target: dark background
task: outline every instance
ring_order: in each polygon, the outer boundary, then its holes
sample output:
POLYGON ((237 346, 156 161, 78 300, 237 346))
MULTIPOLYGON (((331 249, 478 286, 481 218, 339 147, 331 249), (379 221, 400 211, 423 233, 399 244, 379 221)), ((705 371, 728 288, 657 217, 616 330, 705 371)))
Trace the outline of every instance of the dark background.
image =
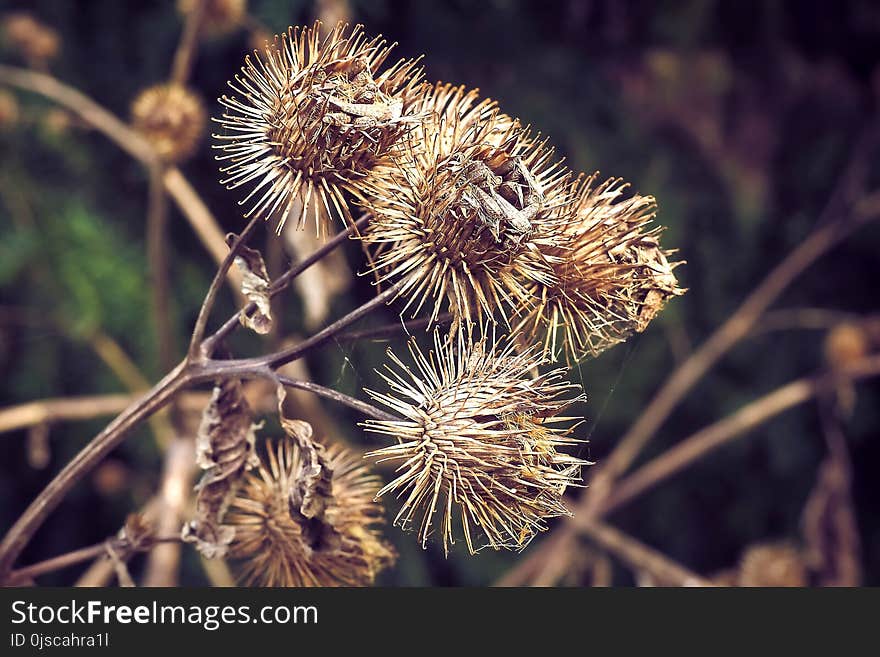
MULTIPOLYGON (((687 295, 672 301, 646 333, 580 366, 575 373, 589 394, 590 457, 601 462, 683 355, 709 335, 776 263, 810 233, 857 144, 876 117, 880 84, 880 4, 863 0, 829 2, 537 2, 444 0, 435 2, 351 1, 353 19, 399 43, 399 56, 425 55, 426 76, 476 87, 549 137, 573 169, 626 178, 640 192, 657 196, 665 245, 678 248, 688 264, 677 270, 687 295)), ((4 406, 39 398, 122 391, 119 380, 96 360, 87 338, 99 328, 115 338, 153 381, 162 374, 156 362, 146 283, 144 224, 147 185, 144 169, 97 133, 74 129, 58 135, 42 125, 48 103, 19 93, 25 124, 0 133, 0 402, 4 406)), ((614 514, 613 523, 704 575, 730 567, 749 543, 781 539, 800 541, 800 514, 826 450, 815 404, 807 404, 776 418, 614 514)), ((25 7, 62 34, 62 54, 51 73, 80 89, 119 116, 127 117, 130 102, 142 88, 166 78, 182 24, 173 2, 42 1, 0 3, 0 11, 25 7)), ((645 458, 794 378, 821 370, 824 330, 764 331, 744 341, 700 383, 652 441, 645 458)), ((51 517, 20 561, 25 564, 104 539, 156 488, 162 456, 142 429, 112 456, 125 486, 88 477, 51 517)), ((880 228, 872 224, 821 259, 783 295, 774 308, 815 308, 864 314, 878 312, 880 228)), ((844 426, 854 466, 854 503, 861 534, 866 584, 880 584, 880 510, 876 472, 880 459, 880 387, 876 382, 859 385, 855 411, 844 426)), ((58 469, 103 426, 105 420, 53 425, 46 469, 27 466, 25 432, 0 435, 0 526, 5 529, 58 469)), ((387 529, 401 556, 398 565, 383 577, 384 584, 488 585, 521 557, 515 554, 468 555, 461 548, 444 561, 440 549, 419 550, 413 537, 387 529)), ((172 294, 179 345, 184 342, 215 267, 184 221, 173 208, 172 294)), ((372 368, 382 361, 383 345, 329 347, 308 361, 316 380, 359 396, 358 387, 377 384, 372 368)), ((202 46, 191 80, 214 116, 220 113, 216 101, 248 50, 248 31, 239 30, 202 46)), ((222 189, 207 138, 183 170, 228 231, 242 226, 234 193, 222 189)), ((250 13, 274 32, 313 20, 315 9, 310 1, 250 0, 250 13)), ((336 315, 368 298, 368 282, 361 278, 333 304, 336 315)), ((328 406, 350 441, 363 442, 356 414, 328 406)), ((197 560, 187 548, 183 583, 204 582, 197 560)), ((299 299, 286 295, 285 329, 298 331, 299 299)), ((255 337, 237 341, 237 353, 256 353, 261 345, 255 337)), ((71 583, 77 569, 42 578, 45 583, 71 583)), ((355 246, 349 250, 351 268, 364 270, 355 246)), ((868 171, 868 189, 876 188, 880 167, 868 171)), ((633 583, 632 575, 618 567, 615 582, 633 583)), ((217 317, 233 311, 231 299, 224 298, 217 317)), ((20 64, 14 53, 3 51, 2 62, 20 64)))

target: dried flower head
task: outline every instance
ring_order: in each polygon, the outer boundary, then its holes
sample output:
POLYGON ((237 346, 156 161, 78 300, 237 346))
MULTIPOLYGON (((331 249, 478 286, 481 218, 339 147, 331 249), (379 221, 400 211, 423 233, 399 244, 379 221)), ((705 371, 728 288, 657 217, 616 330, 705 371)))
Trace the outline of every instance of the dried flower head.
POLYGON ((56 57, 60 50, 61 39, 56 31, 35 19, 32 15, 24 12, 15 12, 7 15, 3 21, 4 33, 11 47, 16 50, 33 66, 43 66, 50 60, 56 57))
POLYGON ((803 587, 808 585, 808 574, 803 555, 796 547, 786 542, 780 543, 758 544, 749 547, 742 556, 739 573, 739 586, 746 587, 803 587))
POLYGON ((205 1, 200 26, 206 35, 214 37, 225 35, 233 31, 241 25, 244 21, 247 9, 247 0, 178 0, 177 4, 179 13, 185 17, 194 11, 199 1, 205 1))
POLYGON ((560 423, 570 423, 558 414, 582 397, 573 393, 580 388, 565 381, 563 367, 535 377, 531 372, 544 361, 533 351, 518 354, 510 340, 492 346, 488 337, 474 341, 458 330, 456 338, 442 340, 435 331, 433 352, 426 356, 413 341, 409 348, 415 367, 407 366, 389 350, 392 366, 381 375, 391 388, 390 393, 367 392, 402 417, 401 421, 366 421, 367 430, 394 438, 397 443, 367 454, 373 459, 400 463, 396 478, 379 491, 379 497, 393 492, 404 501, 394 523, 404 528, 418 523, 418 538, 424 548, 437 523, 446 553, 455 540, 454 524, 459 522, 470 553, 477 551, 479 535, 491 548, 523 548, 537 532, 545 530, 547 518, 569 514, 563 500, 565 488, 579 481, 581 466, 587 462, 556 449, 578 443, 560 423))
POLYGON ((473 323, 502 314, 526 302, 528 282, 552 283, 552 273, 540 247, 553 244, 570 200, 569 175, 544 142, 535 141, 518 123, 499 111, 492 100, 479 101, 476 92, 441 84, 430 89, 421 103, 420 112, 429 116, 408 138, 407 148, 398 153, 391 164, 377 169, 364 184, 365 206, 374 217, 364 238, 374 254, 374 271, 381 280, 402 280, 401 297, 408 299, 404 312, 411 308, 416 315, 427 302, 431 308, 431 318, 435 319, 446 301, 454 316, 473 323))
POLYGON ((229 554, 240 563, 240 577, 244 583, 271 586, 362 586, 372 584, 380 571, 393 563, 396 554, 383 540, 376 526, 382 522, 382 508, 373 499, 380 485, 378 478, 370 474, 360 458, 334 446, 328 447, 325 453, 331 472, 331 497, 320 518, 305 518, 291 504, 291 496, 304 475, 304 463, 299 447, 292 441, 282 441, 274 448, 267 442, 265 457, 257 470, 248 474, 236 497, 232 500, 225 521, 236 530, 229 554))
POLYGON ((254 57, 247 57, 241 75, 228 84, 237 94, 219 99, 227 110, 218 121, 225 131, 216 136, 225 184, 231 189, 253 184, 251 192, 240 202, 249 206, 245 217, 254 214, 268 216, 280 211, 279 229, 291 214, 299 214, 298 223, 301 227, 312 208, 316 224, 320 225, 318 207, 325 208, 327 216, 337 216, 351 222, 345 192, 356 193, 364 175, 384 160, 417 118, 413 114, 421 73, 413 60, 402 60, 379 73, 392 48, 380 37, 368 40, 359 26, 338 25, 322 38, 317 23, 309 28, 294 28, 254 57))
POLYGON ((869 335, 859 323, 845 321, 834 326, 825 336, 823 347, 826 363, 833 369, 843 369, 854 365, 867 356, 871 348, 869 335))
POLYGON ((41 119, 41 126, 50 134, 60 136, 66 134, 76 124, 71 114, 67 111, 60 108, 54 107, 47 110, 41 119))
POLYGON ((683 294, 672 271, 679 263, 669 263, 669 253, 659 246, 659 228, 649 228, 657 210, 653 197, 636 195, 629 198, 621 198, 627 187, 620 179, 610 179, 597 185, 595 174, 580 183, 575 210, 555 242, 542 248, 548 262, 552 263, 553 279, 550 283, 536 282, 529 287, 531 305, 520 326, 530 340, 544 336, 545 352, 555 358, 564 349, 567 358, 575 360, 597 355, 609 347, 625 340, 631 333, 643 331, 670 296, 683 294))
POLYGON ((136 98, 132 105, 132 121, 134 126, 154 147, 159 156, 168 162, 178 162, 190 156, 194 151, 205 128, 206 114, 201 102, 195 94, 184 87, 176 84, 163 84, 146 89, 136 98))

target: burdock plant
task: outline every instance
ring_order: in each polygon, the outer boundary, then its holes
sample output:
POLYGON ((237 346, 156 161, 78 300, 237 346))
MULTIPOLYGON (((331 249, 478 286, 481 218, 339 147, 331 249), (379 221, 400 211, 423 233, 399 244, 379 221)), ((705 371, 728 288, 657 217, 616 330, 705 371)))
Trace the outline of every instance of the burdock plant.
POLYGON ((536 533, 546 528, 546 519, 567 514, 563 498, 566 488, 579 482, 582 460, 559 450, 574 444, 568 418, 560 414, 581 399, 579 387, 564 380, 565 369, 557 368, 536 376, 534 372, 545 360, 534 349, 518 352, 513 340, 497 344, 487 336, 475 342, 461 330, 453 340, 434 335, 434 350, 427 355, 413 342, 410 347, 411 367, 389 351, 391 364, 382 375, 391 392, 369 394, 402 418, 398 420, 367 420, 366 430, 394 438, 396 443, 367 454, 374 459, 397 464, 396 477, 379 492, 379 496, 395 492, 404 502, 395 522, 404 527, 416 525, 423 548, 435 530, 441 536, 444 552, 454 543, 456 518, 469 551, 473 554, 479 547, 477 535, 491 548, 524 548, 536 533))
POLYGON ((234 95, 219 99, 227 111, 217 120, 223 131, 216 136, 225 184, 232 188, 247 186, 251 189, 241 202, 248 207, 245 216, 278 216, 278 230, 294 212, 299 223, 305 222, 311 209, 317 225, 319 211, 351 221, 348 194, 357 194, 369 172, 384 160, 416 118, 413 111, 420 74, 414 61, 404 60, 381 70, 392 49, 380 37, 368 39, 360 26, 338 25, 323 38, 317 25, 310 28, 293 28, 259 53, 247 58, 239 76, 229 83, 234 95))
MULTIPOLYGON (((228 236, 229 250, 205 296, 184 361, 98 435, 33 502, 0 544, 0 580, 13 578, 17 556, 64 494, 134 428, 194 385, 210 383, 215 387, 197 438, 197 463, 201 470, 193 512, 181 535, 207 558, 229 558, 243 583, 279 585, 365 585, 393 562, 394 554, 381 535, 381 501, 396 504, 395 525, 414 530, 422 547, 437 539, 446 553, 461 539, 469 552, 524 548, 553 518, 570 514, 565 492, 582 481, 576 405, 585 401, 584 392, 555 361, 564 352, 567 364, 591 356, 647 326, 668 298, 680 293, 667 252, 660 246, 653 198, 630 194, 618 179, 603 182, 568 171, 547 142, 477 92, 444 83, 426 84, 415 60, 388 61, 393 46, 340 23, 323 33, 319 24, 291 30, 249 57, 231 84, 214 140, 223 183, 236 192, 248 221, 241 234, 228 236), (273 327, 271 303, 304 270, 351 237, 360 237, 381 293, 312 336, 274 353, 234 359, 225 340, 242 324, 264 334, 273 327), (280 368, 324 345, 369 313, 391 303, 410 321, 375 330, 384 335, 410 329, 409 357, 388 353, 389 362, 369 397, 384 408, 317 384, 281 374, 280 368), (366 456, 393 469, 384 486, 359 455, 317 437, 308 422, 286 416, 282 402, 288 388, 310 391, 365 414, 364 430, 381 443, 366 456), (260 223, 322 226, 326 217, 343 228, 315 252, 272 281, 259 251, 247 245, 260 223), (259 378, 277 387, 283 437, 258 451, 259 425, 241 381, 259 378), (209 335, 206 326, 223 282, 232 266, 239 268, 246 305, 209 335), (434 344, 426 349, 418 345, 427 328, 434 344)), ((137 147, 171 164, 192 152, 198 136, 200 107, 181 86, 161 86, 145 93, 134 105, 137 147)))

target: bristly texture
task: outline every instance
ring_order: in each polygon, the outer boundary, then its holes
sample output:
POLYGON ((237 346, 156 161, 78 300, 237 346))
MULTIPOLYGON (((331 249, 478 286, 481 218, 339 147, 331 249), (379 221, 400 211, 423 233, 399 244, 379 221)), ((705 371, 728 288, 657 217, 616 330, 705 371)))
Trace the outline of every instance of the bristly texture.
POLYGON ((738 585, 744 587, 804 587, 809 585, 809 576, 802 552, 796 547, 786 542, 778 543, 756 544, 749 547, 743 554, 740 564, 738 585))
POLYGON ((224 132, 216 136, 221 154, 216 159, 227 162, 220 170, 226 176, 221 182, 231 189, 250 184, 252 191, 239 203, 248 205, 246 217, 255 214, 267 217, 280 211, 279 229, 293 212, 301 227, 312 208, 316 225, 320 226, 318 207, 324 207, 327 216, 351 221, 345 191, 356 193, 362 177, 384 160, 403 135, 419 118, 413 114, 421 72, 413 60, 402 60, 379 73, 392 48, 380 37, 368 40, 359 25, 350 30, 340 23, 322 39, 317 22, 312 28, 294 28, 260 53, 247 57, 241 75, 228 84, 237 94, 219 99, 227 110, 218 121, 224 132))
POLYGON ((414 367, 410 367, 389 351, 393 366, 380 373, 391 389, 389 393, 368 392, 371 396, 405 418, 398 421, 366 421, 366 430, 392 437, 397 443, 367 454, 372 459, 399 463, 396 478, 379 491, 379 497, 393 492, 404 501, 394 523, 406 529, 417 523, 418 536, 423 548, 435 530, 440 532, 445 552, 455 540, 454 524, 459 524, 470 553, 482 547, 522 549, 537 532, 546 530, 546 519, 569 514, 563 499, 564 489, 579 482, 581 469, 587 462, 556 449, 578 443, 560 423, 570 426, 572 419, 558 415, 573 403, 582 400, 579 387, 565 381, 564 367, 533 377, 532 371, 544 362, 533 350, 518 354, 510 339, 495 346, 489 337, 474 341, 458 330, 455 338, 442 340, 435 330, 435 350, 426 356, 413 341, 409 344, 414 367))
POLYGON ((142 91, 132 104, 132 121, 134 128, 148 140, 162 159, 169 162, 179 162, 192 155, 205 129, 206 114, 201 102, 195 94, 181 85, 173 84, 161 84, 142 91))
POLYGON ((360 458, 331 445, 325 453, 332 472, 331 484, 332 495, 320 518, 305 518, 291 504, 292 495, 302 477, 304 465, 300 450, 293 441, 283 440, 274 448, 267 442, 266 455, 257 471, 250 472, 230 507, 225 521, 236 530, 229 555, 239 563, 239 575, 244 584, 252 585, 298 587, 303 586, 364 586, 372 584, 380 571, 394 562, 395 555, 391 547, 384 542, 377 527, 382 521, 382 508, 373 499, 380 486, 378 478, 370 474, 360 458))
POLYGON ((426 94, 419 111, 431 117, 407 135, 407 147, 396 154, 391 166, 378 167, 363 185, 364 206, 374 217, 364 238, 374 255, 374 273, 382 280, 404 281, 399 296, 407 300, 404 311, 416 316, 426 303, 434 320, 446 302, 454 316, 468 323, 501 316, 507 321, 512 310, 526 302, 529 282, 553 283, 553 275, 542 249, 554 243, 571 199, 568 173, 544 142, 535 141, 518 123, 502 113, 491 100, 478 101, 478 92, 439 83, 426 94))
POLYGON ((551 283, 535 282, 529 288, 530 303, 520 326, 529 341, 544 338, 545 353, 555 359, 564 350, 567 359, 577 361, 589 356, 595 356, 611 346, 625 340, 631 333, 643 331, 671 296, 683 294, 672 271, 679 263, 669 263, 669 253, 659 246, 660 229, 649 227, 657 211, 654 197, 635 195, 625 199, 621 198, 627 187, 620 179, 610 179, 596 186, 596 173, 581 183, 575 210, 554 244, 540 246, 548 262, 552 263, 554 279, 551 283))

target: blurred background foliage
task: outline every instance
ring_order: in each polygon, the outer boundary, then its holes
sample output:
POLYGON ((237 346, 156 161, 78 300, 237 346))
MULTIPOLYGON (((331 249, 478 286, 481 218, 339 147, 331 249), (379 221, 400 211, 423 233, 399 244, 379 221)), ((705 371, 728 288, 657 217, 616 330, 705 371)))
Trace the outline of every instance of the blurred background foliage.
MULTIPOLYGON (((810 232, 859 142, 876 119, 880 84, 880 5, 870 0, 829 2, 563 0, 556 2, 350 0, 350 18, 399 43, 399 56, 425 55, 427 77, 476 87, 549 137, 573 169, 626 178, 639 192, 657 196, 665 245, 678 248, 687 265, 677 271, 688 294, 671 302, 646 333, 576 368, 588 394, 589 457, 601 462, 676 364, 717 327, 775 264, 810 232)), ((118 372, 99 357, 102 336, 114 340, 150 381, 161 377, 149 309, 145 230, 147 175, 142 167, 101 136, 37 97, 16 92, 17 118, 1 121, 0 142, 0 400, 4 406, 41 398, 125 391, 118 372)), ((801 540, 800 516, 826 451, 815 403, 809 403, 772 420, 615 513, 612 522, 702 574, 733 567, 745 547, 758 541, 801 540)), ((137 92, 166 78, 183 23, 173 1, 2 0, 0 12, 25 9, 60 33, 62 54, 50 64, 51 72, 125 119, 137 92)), ((795 327, 757 332, 724 358, 676 411, 643 455, 645 459, 790 380, 822 369, 825 330, 795 327)), ((145 502, 158 485, 163 455, 143 427, 64 501, 23 556, 25 564, 101 540, 117 531, 127 513, 145 502)), ((821 259, 782 296, 775 309, 815 308, 864 315, 879 311, 880 228, 872 224, 821 259)), ((52 475, 105 424, 101 419, 52 425, 48 440, 19 431, 0 435, 0 527, 7 528, 52 475), (34 445, 48 447, 47 458, 34 458, 34 445)), ((859 384, 855 409, 845 427, 853 465, 853 497, 861 538, 865 583, 880 585, 880 485, 873 479, 880 460, 880 384, 859 384)), ((447 561, 435 546, 422 553, 413 537, 388 529, 401 560, 382 582, 395 585, 488 585, 521 556, 456 550, 447 561)), ((215 266, 178 211, 172 207, 170 253, 175 340, 182 349, 215 266)), ((243 27, 202 43, 190 81, 212 114, 253 41, 253 29, 243 27)), ((355 395, 377 381, 372 369, 382 361, 385 344, 331 345, 308 360, 313 379, 355 395)), ((208 138, 182 168, 227 231, 242 227, 235 196, 220 185, 208 138)), ((249 21, 274 33, 313 20, 320 8, 305 0, 248 0, 249 21)), ((358 278, 331 301, 331 317, 370 297, 369 281, 358 278)), ((285 334, 306 333, 300 295, 288 293, 280 310, 285 334)), ((351 443, 363 443, 356 413, 325 405, 339 434, 351 443)), ((186 549, 183 583, 205 582, 196 557, 186 549)), ((242 335, 232 344, 242 356, 266 347, 256 337, 242 335)), ((79 572, 74 568, 42 579, 47 583, 71 583, 79 572)), ((365 268, 357 246, 348 245, 348 263, 355 272, 365 268)), ((2 63, 22 65, 17 53, 2 43, 2 63)), ((867 174, 868 189, 880 182, 876 156, 867 174)), ((616 567, 615 583, 633 583, 633 575, 616 567)), ((226 297, 216 317, 233 312, 233 299, 226 297)), ((374 323, 394 320, 390 311, 374 323)))

